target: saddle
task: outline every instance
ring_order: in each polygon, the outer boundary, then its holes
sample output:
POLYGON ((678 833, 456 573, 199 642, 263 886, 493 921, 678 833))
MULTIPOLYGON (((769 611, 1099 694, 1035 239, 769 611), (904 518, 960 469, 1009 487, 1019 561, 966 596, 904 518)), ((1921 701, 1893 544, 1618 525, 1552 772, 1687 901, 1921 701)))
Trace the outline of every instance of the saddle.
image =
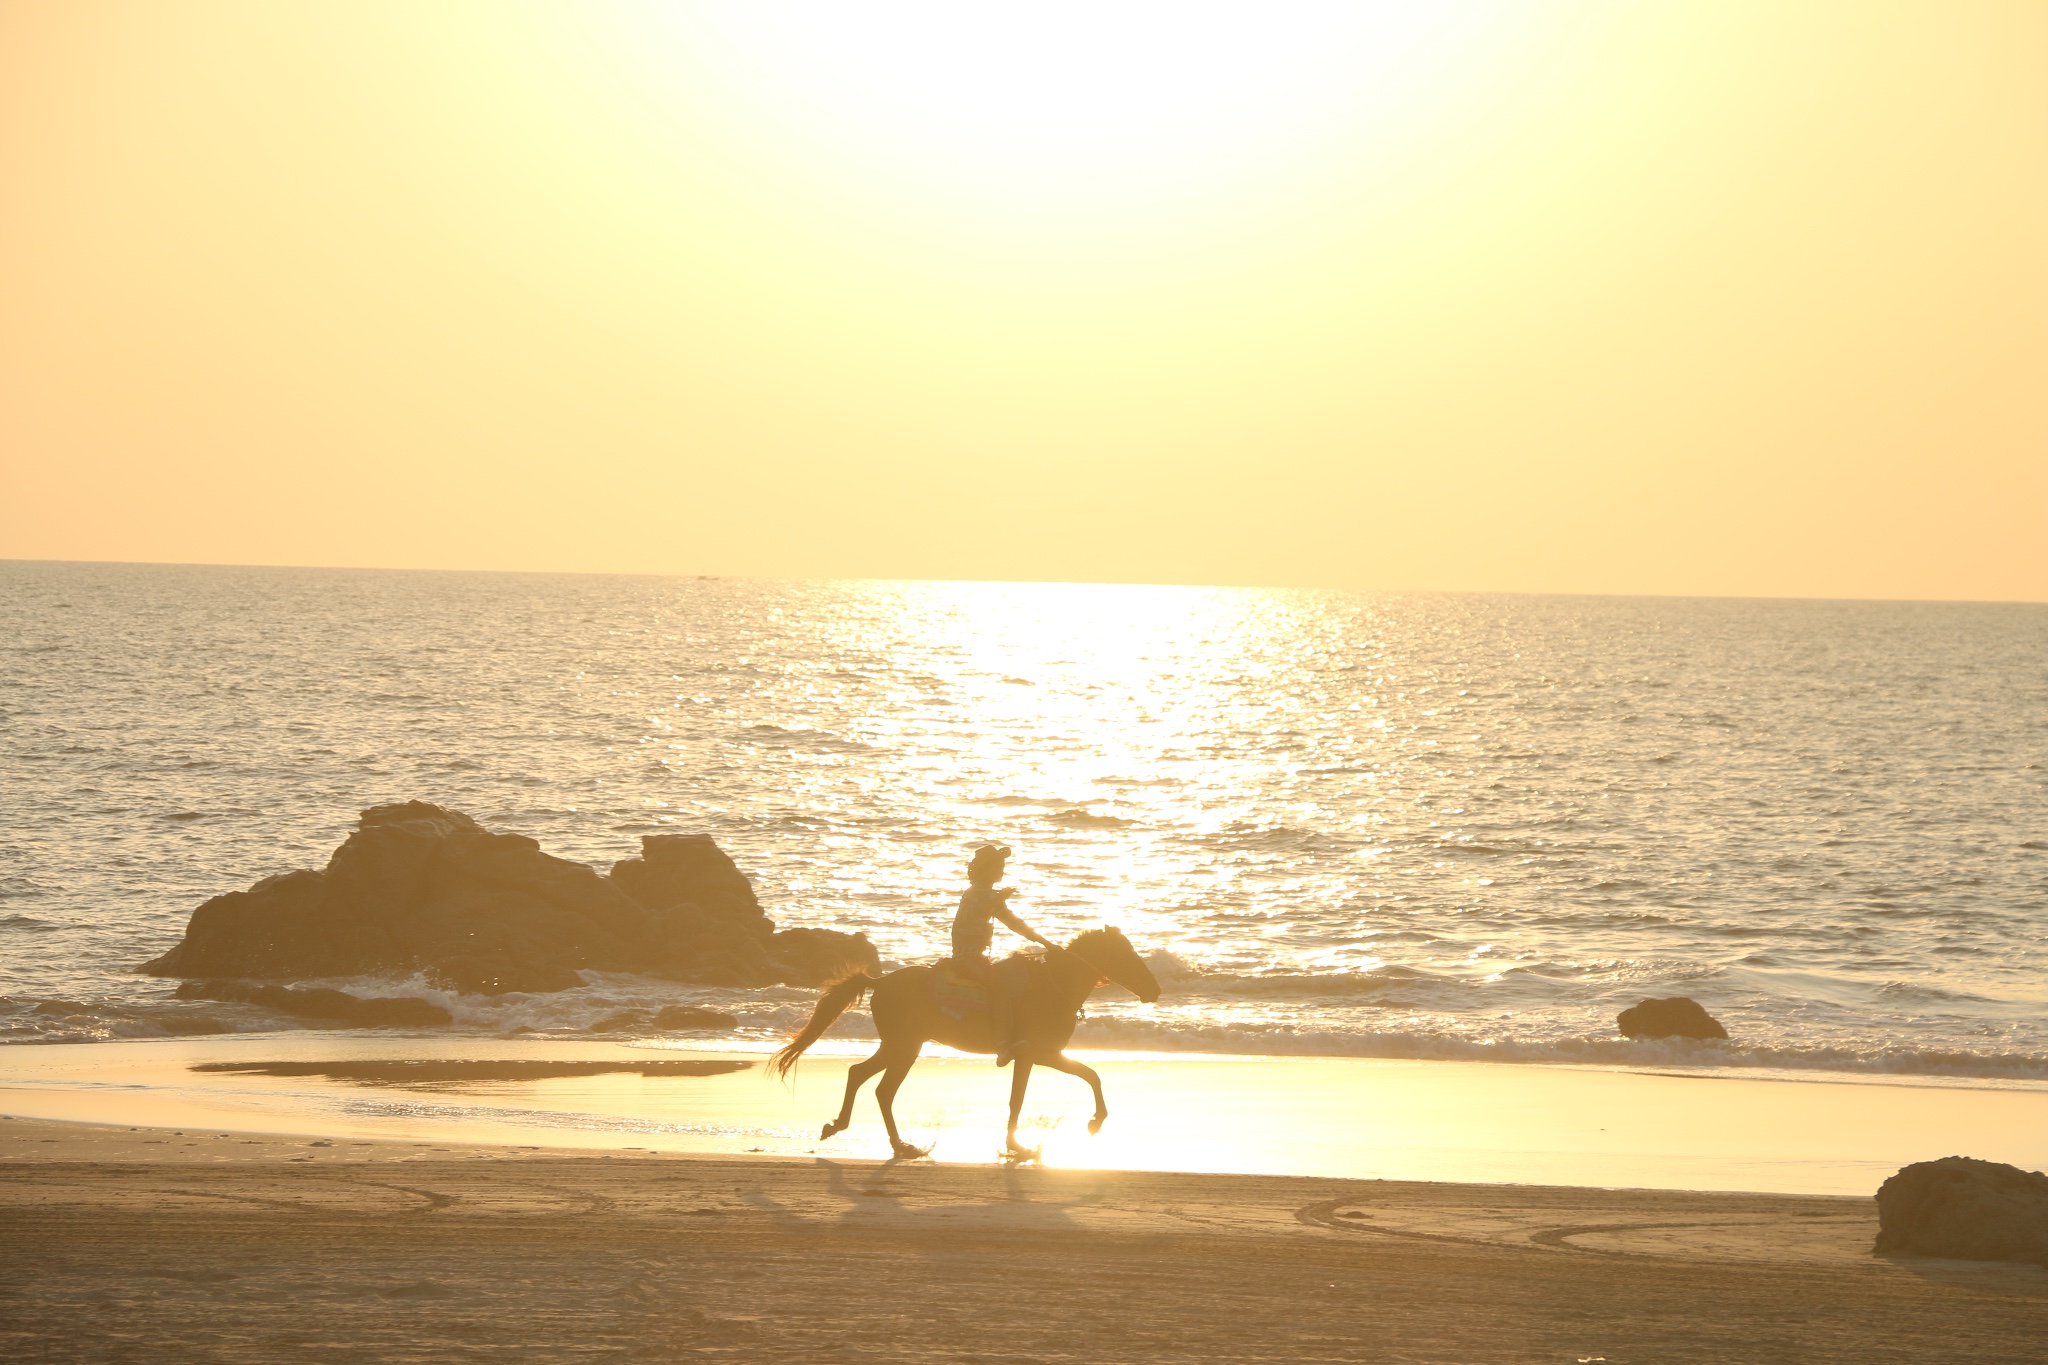
POLYGON ((1042 967, 1042 957, 1014 954, 989 967, 985 972, 960 970, 951 958, 939 960, 928 977, 928 994, 935 1009, 958 1023, 989 1014, 994 1004, 994 991, 1000 988, 1014 1000, 1023 996, 1042 967))

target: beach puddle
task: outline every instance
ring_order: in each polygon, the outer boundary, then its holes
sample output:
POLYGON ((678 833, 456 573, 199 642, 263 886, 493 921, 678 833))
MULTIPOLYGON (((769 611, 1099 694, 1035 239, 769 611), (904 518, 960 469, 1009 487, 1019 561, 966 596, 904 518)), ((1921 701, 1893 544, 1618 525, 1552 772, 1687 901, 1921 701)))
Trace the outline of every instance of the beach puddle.
POLYGON ((531 1059, 473 1061, 467 1060, 406 1059, 366 1061, 265 1061, 196 1063, 188 1068, 195 1073, 319 1078, 372 1086, 445 1087, 491 1082, 520 1082, 629 1073, 645 1077, 698 1077, 722 1075, 749 1069, 754 1063, 746 1060, 704 1059, 639 1062, 619 1061, 555 1061, 531 1059))

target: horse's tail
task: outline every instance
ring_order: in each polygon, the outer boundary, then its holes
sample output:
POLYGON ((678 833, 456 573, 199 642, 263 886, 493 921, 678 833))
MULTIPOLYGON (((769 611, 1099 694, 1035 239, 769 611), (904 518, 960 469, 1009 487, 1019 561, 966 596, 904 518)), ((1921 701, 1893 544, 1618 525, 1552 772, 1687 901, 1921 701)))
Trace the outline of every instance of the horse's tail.
POLYGON ((773 1056, 767 1067, 768 1073, 785 1079, 802 1054, 850 1007, 858 1003, 879 981, 863 968, 856 967, 828 984, 806 1026, 791 1042, 773 1056))

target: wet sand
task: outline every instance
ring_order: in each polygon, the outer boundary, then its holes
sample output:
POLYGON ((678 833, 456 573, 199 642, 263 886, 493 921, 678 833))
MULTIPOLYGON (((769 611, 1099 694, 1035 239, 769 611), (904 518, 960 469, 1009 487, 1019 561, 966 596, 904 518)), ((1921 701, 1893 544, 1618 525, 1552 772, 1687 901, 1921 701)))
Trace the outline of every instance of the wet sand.
POLYGON ((2048 1270, 1872 1258, 1875 1212, 1869 1199, 1315 1179, 559 1150, 110 1127, 14 1119, 0 1125, 0 1359, 62 1361, 734 1359, 919 1361, 1170 1360, 1468 1362, 2037 1362, 2048 1325, 2048 1270))
MULTIPOLYGON (((1022 1130, 1053 1167, 1866 1196, 1902 1164, 1960 1153, 2037 1169, 2048 1166, 2048 1087, 1995 1088, 1762 1078, 1752 1073, 1670 1073, 1462 1062, 1084 1054, 1102 1073, 1112 1116, 1099 1135, 1088 1135, 1089 1090, 1076 1079, 1039 1070, 1033 1077, 1022 1130)), ((838 1109, 848 1055, 808 1056, 788 1086, 764 1077, 761 1054, 559 1039, 407 1039, 308 1033, 0 1049, 0 1112, 46 1119, 471 1144, 477 1143, 877 1159, 888 1155, 871 1085, 859 1100, 852 1129, 822 1144, 818 1126, 838 1109)), ((945 1162, 989 1163, 999 1147, 1010 1077, 985 1058, 929 1056, 910 1074, 896 1105, 905 1133, 945 1162)))

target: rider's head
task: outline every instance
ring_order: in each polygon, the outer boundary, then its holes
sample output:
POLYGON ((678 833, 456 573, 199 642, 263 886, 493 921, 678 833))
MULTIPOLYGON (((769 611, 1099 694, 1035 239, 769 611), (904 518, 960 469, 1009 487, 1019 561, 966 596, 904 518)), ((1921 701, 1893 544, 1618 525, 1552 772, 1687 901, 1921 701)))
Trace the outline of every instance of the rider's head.
POLYGON ((1012 852, 1007 846, 983 845, 975 851, 968 865, 968 875, 971 883, 982 886, 992 886, 1003 878, 1006 861, 1012 852))

